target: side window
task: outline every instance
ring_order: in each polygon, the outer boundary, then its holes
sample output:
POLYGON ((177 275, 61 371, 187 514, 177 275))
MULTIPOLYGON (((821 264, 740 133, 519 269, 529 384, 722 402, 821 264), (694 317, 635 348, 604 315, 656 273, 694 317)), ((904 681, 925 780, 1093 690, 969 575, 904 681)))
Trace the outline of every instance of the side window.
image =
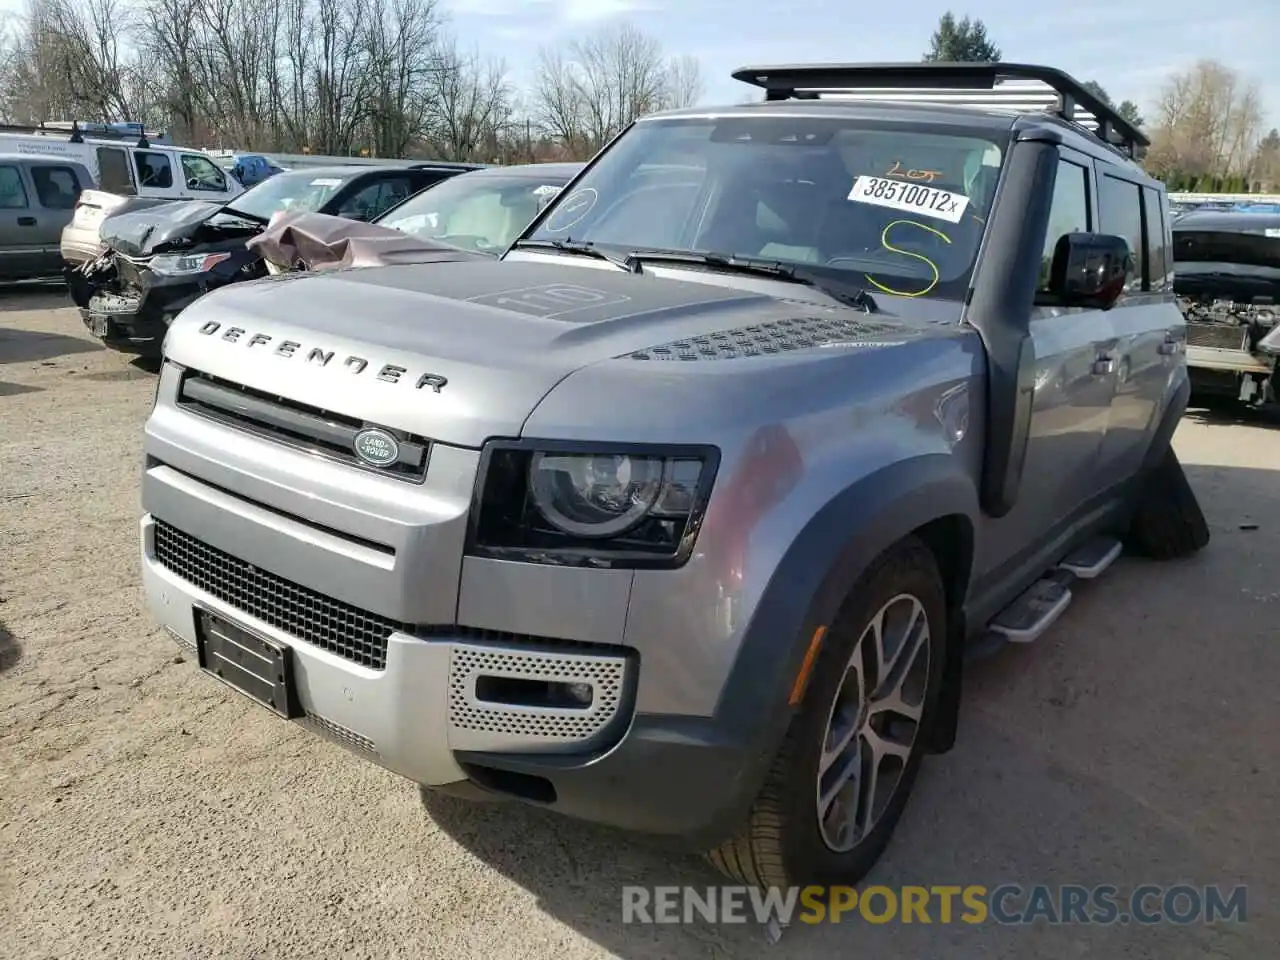
POLYGON ((375 209, 371 216, 376 217, 407 198, 418 189, 415 178, 406 175, 384 178, 381 182, 381 190, 375 202, 375 209))
POLYGON ((159 189, 167 189, 173 186, 173 172, 169 157, 165 154, 157 152, 140 151, 134 153, 139 186, 159 189))
POLYGON ((1090 231, 1089 184, 1089 173, 1085 166, 1060 158, 1054 189, 1049 220, 1042 255, 1041 275, 1039 290, 1047 289, 1051 265, 1057 243, 1060 238, 1069 233, 1090 231))
POLYGON ((26 192, 19 169, 15 166, 9 165, 0 165, 0 209, 24 209, 29 205, 26 192))
POLYGON ((1119 236, 1127 240, 1134 257, 1133 273, 1125 286, 1128 293, 1150 288, 1145 280, 1146 262, 1141 194, 1142 188, 1136 184, 1104 173, 1100 178, 1099 189, 1100 230, 1104 233, 1119 236))
POLYGON ((133 177, 125 151, 120 148, 100 147, 96 150, 99 170, 99 185, 102 190, 119 195, 132 196, 136 194, 133 177))
POLYGON ((39 164, 29 168, 40 205, 48 209, 73 209, 81 191, 81 187, 74 170, 70 167, 39 164))
POLYGON ((410 189, 415 193, 434 185, 448 178, 446 174, 435 171, 416 171, 413 175, 413 182, 410 189))
POLYGON ((1154 188, 1143 187, 1145 225, 1146 229, 1148 274, 1150 289, 1154 291, 1164 291, 1170 284, 1171 261, 1170 238, 1163 194, 1154 188))
POLYGON ((359 189, 342 203, 338 216, 364 220, 371 220, 408 196, 412 190, 409 178, 404 176, 379 178, 359 189))
POLYGON ((184 181, 188 189, 224 192, 227 186, 225 174, 217 165, 203 156, 188 154, 181 154, 180 161, 183 169, 184 181))

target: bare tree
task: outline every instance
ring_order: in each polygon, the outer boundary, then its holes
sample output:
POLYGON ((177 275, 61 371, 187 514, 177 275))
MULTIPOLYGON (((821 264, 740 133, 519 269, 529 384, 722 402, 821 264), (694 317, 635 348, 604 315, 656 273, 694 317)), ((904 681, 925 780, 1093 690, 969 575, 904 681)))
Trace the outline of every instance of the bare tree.
POLYGON ((704 86, 700 63, 697 58, 690 55, 683 55, 671 59, 668 64, 667 73, 667 83, 666 106, 672 108, 682 108, 696 105, 703 94, 704 86))
POLYGON ((644 112, 696 103, 702 91, 701 71, 695 57, 666 58, 657 41, 630 25, 605 29, 555 50, 542 50, 534 86, 520 99, 508 81, 504 65, 460 50, 455 40, 444 35, 443 0, 27 0, 24 14, 0 25, 0 117, 25 122, 55 119, 139 120, 189 144, 272 151, 395 157, 431 153, 458 159, 545 159, 587 156, 644 112))
POLYGON ((531 95, 533 117, 552 139, 562 144, 573 155, 586 154, 587 147, 584 141, 585 117, 584 99, 576 75, 576 65, 569 62, 565 54, 559 50, 541 49, 538 54, 539 60, 531 95))
POLYGON ((429 95, 434 102, 434 119, 427 133, 442 160, 470 160, 476 158, 497 139, 511 119, 513 100, 504 62, 485 62, 478 53, 462 54, 454 41, 441 48, 438 68, 433 79, 429 95))
POLYGON ((693 104, 701 94, 701 75, 696 60, 686 57, 667 61, 657 40, 628 24, 616 27, 606 27, 587 37, 569 42, 563 49, 541 50, 532 95, 534 116, 543 128, 574 155, 585 159, 628 125, 645 114, 671 106, 693 104))
POLYGON ((121 0, 30 0, 18 27, 9 31, 3 84, 6 114, 26 122, 76 115, 86 118, 134 119, 144 111, 147 88, 146 76, 124 40, 130 28, 130 11, 121 0))
POLYGON ((425 134, 431 105, 430 86, 444 69, 440 39, 441 16, 435 0, 368 0, 371 12, 365 24, 367 69, 371 84, 369 108, 370 142, 374 155, 401 157, 411 144, 425 134))
POLYGON ((1280 131, 1274 128, 1260 141, 1252 166, 1251 177, 1261 190, 1268 191, 1280 190, 1280 131))
POLYGON ((1172 75, 1162 88, 1151 130, 1152 145, 1147 158, 1148 167, 1160 175, 1169 176, 1175 173, 1186 176, 1219 178, 1246 175, 1256 152, 1261 133, 1262 115, 1261 97, 1257 85, 1246 81, 1233 69, 1214 60, 1201 60, 1188 70, 1172 75))

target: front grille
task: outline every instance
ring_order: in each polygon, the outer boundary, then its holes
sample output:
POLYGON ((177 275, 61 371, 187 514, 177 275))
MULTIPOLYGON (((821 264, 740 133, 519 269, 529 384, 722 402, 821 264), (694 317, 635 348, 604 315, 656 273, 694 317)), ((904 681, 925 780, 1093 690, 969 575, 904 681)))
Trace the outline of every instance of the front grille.
POLYGON ((155 560, 171 572, 233 608, 282 631, 357 664, 383 670, 391 632, 408 632, 406 625, 331 598, 256 567, 195 538, 158 519, 154 528, 155 560))
POLYGON ((397 442, 396 459, 387 465, 374 465, 359 458, 355 452, 357 435, 363 430, 381 426, 251 388, 189 369, 183 376, 178 393, 179 407, 263 438, 304 450, 368 471, 415 482, 422 482, 426 473, 429 443, 425 438, 399 431, 385 429, 397 442))
POLYGON ((1246 327, 1224 324, 1187 323, 1187 346, 1235 350, 1248 350, 1248 332, 1246 327))

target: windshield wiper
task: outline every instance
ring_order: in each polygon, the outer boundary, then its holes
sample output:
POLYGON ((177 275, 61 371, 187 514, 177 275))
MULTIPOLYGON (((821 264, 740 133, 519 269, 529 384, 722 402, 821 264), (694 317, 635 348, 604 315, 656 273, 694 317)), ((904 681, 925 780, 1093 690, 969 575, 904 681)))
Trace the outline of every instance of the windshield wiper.
POLYGON ((553 249, 564 252, 588 256, 609 262, 630 273, 640 273, 640 264, 633 255, 619 255, 608 252, 588 241, 521 239, 512 244, 513 249, 529 248, 538 249, 553 249))
POLYGON ((252 223, 258 223, 265 224, 271 222, 267 219, 254 214, 239 210, 229 204, 223 207, 218 213, 233 216, 252 223))
POLYGON ((639 263, 645 261, 694 264, 801 284, 820 290, 843 304, 874 312, 878 309, 874 300, 865 289, 806 269, 799 265, 779 261, 740 257, 726 254, 673 251, 632 251, 628 258, 639 263))

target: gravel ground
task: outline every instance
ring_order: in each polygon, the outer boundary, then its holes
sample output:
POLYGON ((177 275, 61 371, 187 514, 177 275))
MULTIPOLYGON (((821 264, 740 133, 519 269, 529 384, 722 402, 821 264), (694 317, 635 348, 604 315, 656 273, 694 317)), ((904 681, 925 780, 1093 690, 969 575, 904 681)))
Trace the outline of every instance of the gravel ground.
POLYGON ((622 926, 620 887, 625 883, 706 885, 715 879, 696 859, 670 857, 632 840, 520 807, 437 803, 424 812, 413 786, 269 715, 204 678, 151 623, 141 606, 136 567, 141 426, 152 399, 154 377, 129 359, 97 348, 58 292, 0 291, 0 957, 416 958, 835 958, 859 954, 884 958, 1241 958, 1280 956, 1280 921, 1273 904, 1280 872, 1280 647, 1276 644, 1280 441, 1268 425, 1189 414, 1175 441, 1213 526, 1214 543, 1196 560, 1162 566, 1124 558, 1104 580, 1085 588, 1050 637, 974 666, 957 750, 927 764, 908 815, 873 881, 886 884, 1248 883, 1248 923, 1212 926, 1009 927, 955 924, 798 926, 769 948, 755 926, 622 926))

